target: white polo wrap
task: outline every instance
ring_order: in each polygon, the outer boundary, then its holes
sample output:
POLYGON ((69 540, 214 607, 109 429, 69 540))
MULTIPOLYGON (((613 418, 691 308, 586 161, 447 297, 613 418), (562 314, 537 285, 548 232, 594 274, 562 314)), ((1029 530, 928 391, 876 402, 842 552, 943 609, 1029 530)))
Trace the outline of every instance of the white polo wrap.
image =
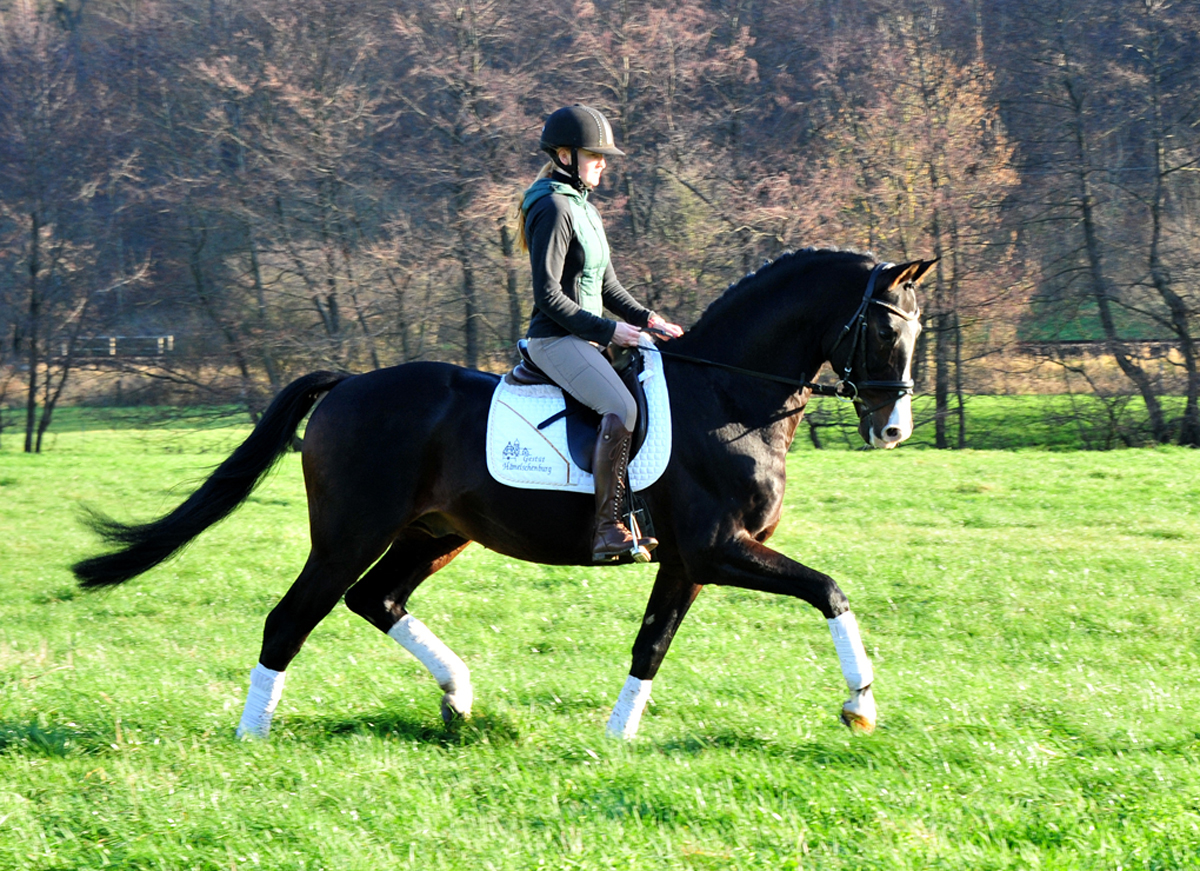
POLYGON ((864 648, 855 616, 852 612, 848 611, 835 618, 827 620, 847 685, 853 691, 861 690, 873 682, 873 670, 864 648))
POLYGON ((450 694, 470 688, 469 670, 463 661, 423 623, 412 615, 407 613, 386 633, 418 659, 429 671, 444 691, 450 694))
POLYGON ((631 739, 636 735, 643 712, 650 697, 652 680, 643 681, 630 674, 620 693, 606 728, 607 736, 614 738, 631 739))
POLYGON ((284 672, 272 670, 259 663, 250 673, 250 685, 242 717, 236 732, 237 738, 264 739, 269 737, 272 717, 281 698, 285 679, 284 672))

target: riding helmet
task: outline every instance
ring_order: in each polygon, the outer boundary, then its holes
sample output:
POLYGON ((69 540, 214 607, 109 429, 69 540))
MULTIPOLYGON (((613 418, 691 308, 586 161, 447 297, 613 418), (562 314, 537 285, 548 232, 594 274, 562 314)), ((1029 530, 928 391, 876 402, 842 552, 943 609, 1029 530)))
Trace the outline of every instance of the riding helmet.
POLYGON ((624 152, 616 147, 612 129, 608 121, 602 113, 592 107, 577 105, 562 108, 552 113, 546 120, 539 143, 540 148, 553 155, 559 147, 581 149, 608 156, 625 156, 624 152))

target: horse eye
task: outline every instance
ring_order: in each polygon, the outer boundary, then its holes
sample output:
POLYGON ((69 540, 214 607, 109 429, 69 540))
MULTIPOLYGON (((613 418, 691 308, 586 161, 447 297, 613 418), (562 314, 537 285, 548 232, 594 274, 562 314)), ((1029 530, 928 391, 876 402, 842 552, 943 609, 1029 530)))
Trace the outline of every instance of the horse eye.
POLYGON ((878 329, 878 336, 881 341, 887 343, 894 341, 897 335, 896 331, 889 326, 883 326, 878 329))

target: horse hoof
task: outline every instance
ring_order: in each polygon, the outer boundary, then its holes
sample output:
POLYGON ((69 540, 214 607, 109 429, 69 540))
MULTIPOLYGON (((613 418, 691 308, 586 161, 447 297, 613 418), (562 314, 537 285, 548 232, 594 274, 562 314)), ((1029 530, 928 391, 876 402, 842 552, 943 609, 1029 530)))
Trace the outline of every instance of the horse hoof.
POLYGON ((444 694, 441 705, 441 714, 444 724, 449 726, 456 720, 465 720, 470 718, 473 699, 473 693, 469 690, 465 692, 460 690, 453 693, 448 692, 444 694))
POLYGON ((853 732, 857 734, 869 735, 875 730, 877 714, 870 686, 854 691, 851 697, 843 706, 841 713, 841 721, 853 732))
POLYGON ((269 726, 264 730, 258 730, 239 725, 234 735, 238 740, 252 742, 269 740, 269 726))
POLYGON ((875 729, 875 723, 857 714, 850 712, 843 708, 841 715, 841 721, 853 732, 857 734, 870 735, 875 729))

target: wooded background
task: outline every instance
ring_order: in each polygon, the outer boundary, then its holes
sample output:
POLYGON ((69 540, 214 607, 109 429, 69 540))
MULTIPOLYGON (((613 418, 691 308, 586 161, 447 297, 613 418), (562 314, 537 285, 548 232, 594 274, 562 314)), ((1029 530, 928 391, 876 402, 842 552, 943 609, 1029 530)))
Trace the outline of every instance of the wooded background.
POLYGON ((550 3, 419 0, 0 0, 0 423, 23 424, 26 450, 37 450, 58 402, 237 404, 254 418, 280 385, 314 367, 363 369, 434 358, 497 371, 508 366, 531 309, 527 258, 515 248, 516 203, 542 162, 535 145, 546 113, 577 101, 603 109, 628 157, 612 161, 597 194, 622 281, 639 299, 686 326, 731 282, 786 250, 817 244, 871 250, 882 259, 942 258, 924 286, 925 331, 914 376, 933 398, 936 445, 967 445, 965 399, 979 393, 1086 393, 1111 417, 1135 396, 1145 427, 1120 431, 1123 441, 1200 444, 1200 375, 1197 371, 1200 126, 1200 4, 1154 0, 701 0, 550 3))

